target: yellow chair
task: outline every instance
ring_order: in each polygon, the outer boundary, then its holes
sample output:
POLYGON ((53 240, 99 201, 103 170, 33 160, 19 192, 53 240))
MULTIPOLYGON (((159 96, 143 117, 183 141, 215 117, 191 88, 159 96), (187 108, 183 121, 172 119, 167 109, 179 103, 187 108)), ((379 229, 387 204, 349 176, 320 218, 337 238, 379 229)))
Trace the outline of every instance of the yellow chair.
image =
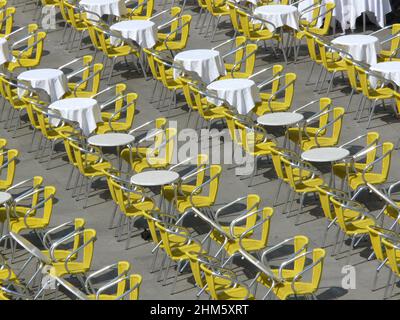
POLYGON ((211 299, 216 300, 254 300, 254 296, 251 294, 247 285, 243 283, 238 281, 235 273, 230 270, 226 269, 214 265, 208 264, 210 265, 201 264, 200 268, 204 273, 211 299), (229 283, 229 287, 225 289, 225 285, 222 289, 220 283, 225 281, 229 283))
MULTIPOLYGON (((326 3, 322 4, 320 0, 314 0, 314 7, 310 8, 305 11, 301 12, 300 20, 300 24, 304 29, 313 34, 320 36, 327 36, 330 28, 334 10, 336 6, 335 3, 326 3), (310 22, 304 19, 301 19, 303 15, 312 10, 312 19, 310 22), (318 27, 317 24, 320 19, 323 19, 323 23, 321 27, 318 27), (324 11, 322 15, 322 11, 324 11)), ((300 31, 295 35, 300 39, 305 34, 300 31)))
MULTIPOLYGON (((109 132, 128 132, 132 127, 135 115, 136 105, 136 101, 139 96, 135 93, 128 93, 121 97, 124 101, 126 97, 126 104, 114 113, 112 115, 107 122, 103 122, 97 125, 96 134, 103 134, 109 132), (126 118, 122 121, 118 121, 118 120, 124 112, 126 118)), ((112 103, 115 101, 111 101, 112 103)))
POLYGON ((100 81, 102 73, 104 68, 103 64, 97 63, 88 67, 88 73, 87 77, 83 77, 86 75, 83 75, 82 79, 78 82, 74 84, 70 83, 68 84, 74 87, 70 89, 71 91, 66 93, 63 98, 72 98, 76 97, 83 98, 89 98, 97 94, 99 90, 100 86, 100 81))
POLYGON ((110 183, 111 182, 119 208, 122 214, 120 217, 117 229, 117 235, 119 240, 121 239, 124 229, 125 223, 127 227, 127 234, 126 249, 130 248, 129 247, 130 241, 135 220, 140 217, 143 217, 145 212, 148 212, 157 209, 155 205, 153 200, 145 197, 139 190, 135 190, 124 185, 121 181, 117 181, 116 179, 111 179, 110 183))
MULTIPOLYGON (((212 256, 206 254, 195 252, 186 252, 187 256, 188 256, 193 278, 196 286, 200 289, 204 289, 197 293, 196 297, 199 297, 204 290, 208 293, 209 289, 206 282, 205 278, 201 269, 202 264, 206 265, 211 264, 216 265, 220 265, 220 260, 212 256)), ((216 285, 218 291, 222 289, 228 289, 230 285, 230 281, 223 279, 216 279, 217 281, 216 285)))
POLYGON ((1 159, 2 159, 0 167, 0 173, 5 171, 5 177, 0 178, 0 190, 3 191, 10 188, 13 184, 15 176, 16 170, 17 159, 19 154, 19 151, 15 149, 12 149, 5 151, 0 154, 1 159), (5 162, 4 159, 6 156, 7 160, 5 162))
MULTIPOLYGON (((5 64, 6 68, 10 73, 19 68, 28 68, 28 69, 36 67, 40 64, 42 58, 44 43, 47 33, 42 31, 33 33, 26 41, 28 45, 21 50, 13 50, 12 53, 15 59, 5 64)), ((17 44, 14 42, 13 46, 17 44)))
MULTIPOLYGON (((170 95, 168 108, 167 117, 169 116, 172 105, 173 103, 175 108, 177 104, 177 91, 182 90, 183 86, 179 79, 175 79, 172 74, 167 71, 174 67, 166 61, 157 56, 154 56, 154 61, 158 70, 159 74, 161 78, 161 82, 166 90, 165 95, 167 94, 167 91, 170 91, 170 95)), ((159 106, 162 102, 160 98, 160 100, 159 106)), ((165 96, 164 100, 167 97, 165 96)))
MULTIPOLYGON (((280 264, 279 268, 271 267, 271 270, 274 275, 279 278, 288 281, 290 281, 294 279, 296 275, 303 271, 306 261, 306 256, 304 255, 307 251, 309 243, 309 239, 305 236, 301 235, 297 235, 291 238, 288 238, 273 246, 262 251, 260 261, 266 265, 276 264, 270 260, 272 260, 277 251, 288 245, 291 245, 293 249, 289 254, 287 251, 284 257, 279 256, 278 260, 282 258, 285 260, 280 264), (290 263, 293 257, 297 257, 295 256, 300 256, 296 259, 294 259, 293 263, 290 263)), ((256 281, 264 285, 270 284, 270 280, 268 276, 262 273, 257 277, 256 276, 256 281)))
POLYGON ((240 20, 239 16, 237 12, 238 9, 243 9, 240 5, 234 2, 230 1, 226 1, 229 10, 230 18, 230 19, 234 32, 235 37, 238 34, 243 34, 243 29, 240 24, 240 20))
POLYGON ((388 262, 388 264, 390 268, 390 272, 387 284, 385 290, 384 295, 384 299, 389 298, 392 296, 395 284, 396 284, 396 277, 398 278, 400 275, 399 263, 400 257, 400 248, 399 246, 397 236, 396 238, 392 240, 388 238, 381 239, 387 256, 388 262), (388 290, 392 280, 393 274, 395 277, 394 282, 393 282, 389 296, 388 295, 388 290))
MULTIPOLYGON (((342 57, 338 55, 333 54, 328 54, 328 52, 339 52, 335 48, 329 45, 323 41, 319 38, 315 39, 315 40, 318 47, 319 51, 321 57, 322 65, 326 72, 331 74, 331 76, 326 94, 330 93, 334 80, 336 73, 341 72, 347 71, 347 66, 342 57)), ((324 81, 321 84, 321 90, 323 85, 324 81)))
POLYGON ((77 276, 84 286, 84 282, 82 279, 82 275, 84 275, 90 270, 93 258, 94 252, 94 244, 96 240, 96 231, 93 229, 85 229, 79 232, 80 237, 82 237, 81 244, 65 261, 59 262, 55 262, 52 264, 55 276, 62 277, 66 275, 73 275, 77 276), (78 255, 79 259, 72 259, 75 253, 78 255))
POLYGON ((306 119, 306 126, 299 125, 299 126, 287 129, 287 133, 289 140, 299 145, 303 138, 311 137, 315 137, 318 132, 322 134, 325 133, 327 124, 328 124, 330 113, 326 112, 331 108, 332 104, 332 100, 326 97, 318 100, 311 101, 311 102, 304 105, 293 111, 298 113, 318 103, 319 105, 319 111, 306 119), (318 126, 313 126, 315 118, 318 118, 318 126))
MULTIPOLYGON (((33 178, 22 181, 13 185, 4 191, 12 194, 15 189, 17 193, 14 199, 14 205, 12 211, 13 215, 20 217, 24 217, 28 212, 32 216, 36 214, 37 205, 39 201, 40 192, 34 192, 42 187, 43 177, 39 176, 34 176, 33 178), (31 187, 21 192, 21 187, 32 181, 31 187), (31 199, 29 206, 26 202, 27 195, 31 199), (23 202, 23 204, 20 203, 23 202)), ((7 212, 5 207, 0 207, 0 222, 5 222, 7 218, 6 212, 7 212)))
POLYGON ((333 205, 335 213, 337 219, 337 223, 341 230, 343 235, 342 243, 337 252, 336 251, 337 243, 340 239, 340 233, 338 232, 333 251, 333 255, 339 253, 347 235, 351 239, 351 243, 350 247, 348 251, 346 263, 347 265, 350 263, 351 253, 354 248, 356 244, 356 237, 365 235, 369 233, 368 227, 375 225, 375 218, 369 215, 366 208, 359 203, 345 198, 340 198, 331 196, 330 200, 333 205), (348 219, 349 215, 355 215, 355 218, 348 219))
POLYGON ((56 188, 52 186, 45 186, 44 188, 33 191, 39 193, 42 193, 44 198, 33 207, 29 209, 23 217, 15 217, 10 219, 9 224, 9 230, 17 234, 24 230, 33 230, 36 232, 40 231, 48 227, 51 217, 53 209, 53 205, 54 197, 56 192, 56 188), (42 217, 38 217, 37 214, 38 209, 43 206, 43 213, 42 217), (32 209, 36 211, 34 216, 31 216, 32 209))
MULTIPOLYGON (((398 242, 400 239, 397 233, 391 230, 376 226, 370 226, 368 227, 370 242, 371 240, 371 245, 373 250, 373 254, 377 260, 378 264, 373 282, 373 286, 372 290, 375 291, 377 283, 378 275, 382 268, 385 266, 389 268, 389 272, 391 273, 391 267, 389 259, 388 259, 384 244, 383 244, 382 240, 386 239, 386 238, 393 241, 398 242)), ((396 259, 400 259, 400 252, 396 252, 396 259)), ((368 259, 372 258, 371 254, 368 259)))
POLYGON ((340 107, 336 107, 334 108, 323 112, 314 117, 311 118, 306 121, 299 136, 300 140, 298 144, 301 150, 305 151, 313 148, 322 147, 332 147, 338 144, 340 137, 342 129, 343 123, 343 119, 345 112, 344 108, 340 107), (315 135, 309 135, 307 131, 307 124, 327 114, 332 115, 332 119, 324 126, 316 131, 315 135))
POLYGON ((196 187, 190 194, 186 195, 177 195, 175 202, 175 208, 180 215, 181 222, 187 214, 192 211, 192 207, 198 208, 202 208, 206 209, 214 206, 218 193, 219 188, 220 176, 223 168, 219 165, 211 165, 207 167, 199 170, 190 175, 186 177, 202 175, 204 171, 209 178, 199 186, 196 187))
POLYGON ((390 36, 381 42, 381 46, 384 47, 386 43, 390 43, 389 48, 381 50, 378 54, 378 62, 395 61, 399 61, 398 52, 400 44, 400 23, 395 23, 385 27, 375 32, 371 33, 371 35, 376 36, 382 32, 387 32, 388 29, 390 29, 390 36))
MULTIPOLYGON (((162 194, 163 198, 169 202, 175 201, 174 200, 176 190, 177 195, 185 195, 187 196, 204 183, 205 175, 205 171, 202 169, 206 168, 209 159, 207 154, 198 154, 196 158, 196 167, 185 174, 181 177, 180 182, 177 188, 173 186, 169 185, 162 187, 162 194), (199 173, 194 176, 197 171, 201 171, 199 173), (184 182, 189 181, 186 183, 184 182)), ((169 168, 169 171, 174 171, 178 168, 184 165, 189 163, 194 159, 189 158, 169 168)), ((197 192, 202 192, 199 188, 197 192)))
POLYGON ((258 46, 255 44, 247 44, 240 47, 236 49, 235 56, 235 60, 233 64, 225 64, 227 71, 227 75, 220 78, 220 79, 241 78, 248 78, 252 76, 254 69, 256 57, 256 51, 258 50, 258 46))
POLYGON ((122 39, 121 36, 117 35, 115 32, 111 33, 104 28, 97 25, 93 25, 88 27, 93 29, 96 34, 98 43, 100 44, 101 50, 106 58, 111 61, 111 68, 108 77, 107 83, 109 84, 111 79, 114 68, 115 63, 117 58, 132 56, 136 57, 137 60, 141 66, 145 76, 146 77, 143 65, 142 64, 139 53, 138 48, 136 48, 132 45, 126 44, 127 40, 122 39), (115 38, 115 42, 124 42, 120 45, 111 43, 110 38, 106 38, 106 36, 115 38))
POLYGON ((121 157, 128 165, 131 170, 138 173, 148 168, 157 169, 166 169, 172 162, 175 146, 176 128, 167 128, 165 131, 161 130, 157 130, 153 135, 160 140, 153 148, 147 148, 141 149, 137 147, 135 148, 126 148, 121 151, 121 157))
POLYGON ((127 261, 120 261, 116 263, 102 268, 92 273, 86 277, 85 284, 85 288, 87 293, 90 300, 116 300, 120 297, 123 296, 128 286, 127 285, 129 280, 128 273, 131 267, 130 263, 127 261), (96 286, 96 280, 101 283, 101 277, 105 277, 110 273, 113 277, 113 278, 100 285, 96 286))
MULTIPOLYGON (((91 151, 84 147, 79 144, 79 142, 74 142, 70 141, 70 146, 72 147, 77 167, 82 177, 82 181, 81 188, 79 188, 79 193, 84 183, 85 183, 86 195, 86 199, 84 204, 84 208, 86 208, 88 201, 89 195, 91 191, 92 185, 95 179, 101 178, 105 176, 104 170, 112 168, 112 164, 108 162, 103 159, 100 152, 96 151, 91 151), (98 161, 88 156, 93 154, 94 158, 98 158, 98 161)), ((81 200, 80 199, 78 194, 77 201, 81 200)))
POLYGON ((4 7, 0 9, 0 38, 2 38, 8 36, 12 31, 14 23, 14 16, 16 11, 16 7, 10 7, 4 8, 4 7))
POLYGON ((300 215, 302 212, 303 205, 306 194, 318 192, 316 188, 324 183, 322 178, 319 177, 319 173, 308 163, 299 159, 289 159, 285 156, 281 156, 281 160, 284 166, 289 185, 293 191, 292 200, 290 204, 289 211, 290 212, 296 194, 300 194, 300 203, 297 212, 297 216, 295 224, 298 225, 299 223, 300 215))
MULTIPOLYGON (((284 68, 281 64, 276 64, 271 67, 266 68, 252 75, 250 78, 252 78, 258 75, 263 72, 271 70, 272 72, 272 77, 260 83, 258 86, 259 89, 262 89, 267 86, 271 86, 271 91, 267 93, 264 89, 260 93, 260 97, 264 104, 268 102, 271 97, 271 103, 274 104, 274 102, 277 98, 276 94, 281 87, 281 79, 286 77, 282 75, 284 68)), ((283 103, 278 103, 277 107, 279 107, 283 103)), ((257 104, 255 109, 257 111, 257 104)), ((289 89, 290 85, 288 88, 289 89)), ((293 93, 294 95, 294 90, 293 93)))
POLYGON ((34 115, 37 119, 40 127, 40 130, 45 141, 41 154, 40 151, 40 147, 39 145, 37 157, 42 158, 47 146, 48 142, 50 142, 50 150, 47 161, 47 169, 49 169, 53 154, 55 149, 55 145, 59 140, 63 140, 65 135, 72 134, 77 131, 76 130, 73 123, 71 123, 67 120, 60 117, 55 113, 50 114, 46 112, 37 105, 31 104, 34 115), (49 118, 59 122, 57 126, 52 124, 49 118))
POLYGON ((238 130, 237 134, 238 134, 240 140, 240 144, 244 151, 250 158, 254 159, 254 167, 249 184, 251 186, 258 169, 258 159, 265 157, 271 157, 271 148, 276 146, 276 142, 272 139, 268 137, 266 130, 262 126, 256 125, 251 127, 244 123, 236 120, 235 124, 238 130))
POLYGON ((147 20, 151 18, 153 14, 154 8, 154 0, 138 0, 136 5, 133 9, 129 8, 128 9, 127 17, 131 20, 147 20))
POLYGON ((372 147, 370 152, 374 152, 373 149, 377 150, 381 150, 381 154, 375 160, 370 163, 360 172, 350 172, 347 177, 348 186, 351 191, 356 191, 355 196, 367 187, 366 184, 376 185, 380 185, 386 183, 389 176, 391 161, 392 154, 394 147, 393 143, 389 142, 385 142, 374 147, 372 147))
MULTIPOLYGON (((297 77, 295 73, 286 73, 288 74, 277 76, 279 77, 275 78, 273 83, 277 82, 284 78, 284 85, 278 90, 274 92, 270 95, 268 94, 266 95, 260 94, 261 102, 256 104, 255 109, 254 107, 253 112, 258 116, 264 115, 265 113, 280 112, 286 112, 291 108, 293 101, 295 89, 295 84, 297 77), (279 101, 277 96, 283 93, 283 101, 279 101)), ((260 89, 267 84, 259 86, 260 89)))
POLYGON ((74 220, 60 225, 56 227, 49 229, 44 235, 42 241, 46 249, 41 251, 44 255, 51 259, 51 261, 56 262, 60 262, 65 261, 72 253, 71 260, 77 259, 77 255, 75 252, 81 244, 81 240, 80 233, 85 227, 85 220, 82 218, 75 218, 74 220), (56 235, 63 231, 64 229, 63 236, 57 238, 56 235), (64 246, 68 243, 69 249, 64 246), (73 238, 72 246, 70 242, 73 238), (70 230, 73 226, 73 231, 70 230), (65 232, 69 232, 66 235, 65 232))
POLYGON ((361 172, 371 163, 376 159, 377 152, 376 147, 379 141, 380 136, 378 132, 369 132, 353 139, 340 146, 340 148, 350 147, 353 143, 365 138, 365 144, 362 149, 352 156, 348 161, 336 163, 332 166, 334 175, 338 177, 342 180, 342 185, 341 189, 344 190, 344 183, 346 178, 350 172, 361 172))
POLYGON ((276 297, 281 300, 285 300, 291 297, 297 298, 299 296, 310 296, 315 298, 315 294, 319 287, 321 280, 323 271, 324 261, 326 254, 325 250, 320 248, 316 248, 311 251, 297 255, 292 260, 293 263, 298 259, 304 259, 305 256, 311 256, 312 262, 307 266, 303 270, 294 276, 292 280, 284 281, 273 286, 272 286, 270 282, 264 282, 263 284, 272 290, 276 297), (302 280, 306 277, 303 276, 308 272, 311 272, 311 277, 310 281, 302 280))
POLYGON ((173 56, 176 51, 180 51, 185 49, 188 42, 192 17, 191 15, 181 15, 180 17, 176 17, 171 21, 178 21, 177 26, 172 26, 170 31, 164 39, 160 39, 156 44, 153 49, 160 52, 168 50, 173 56))
MULTIPOLYGON (((350 96, 348 104, 346 110, 350 112, 350 108, 352 100, 352 99, 355 93, 362 93, 362 88, 356 72, 355 66, 357 63, 348 57, 344 55, 343 60, 347 67, 347 75, 351 89, 352 90, 350 96)), ((362 94, 360 104, 364 103, 363 102, 364 97, 362 94)))
POLYGON ((211 41, 213 41, 219 24, 220 22, 221 17, 228 17, 230 14, 229 9, 226 5, 225 2, 219 2, 216 0, 204 0, 207 8, 207 10, 210 15, 210 20, 207 27, 205 35, 207 38, 211 24, 213 25, 214 29, 212 32, 211 41))
POLYGON ((104 122, 108 122, 112 116, 114 120, 120 119, 121 115, 120 111, 123 106, 124 102, 124 98, 126 94, 127 85, 123 83, 118 83, 118 84, 108 87, 94 95, 90 98, 96 99, 99 102, 101 111, 101 117, 104 122), (114 98, 110 99, 108 93, 113 93, 114 98))
MULTIPOLYGON (((240 26, 242 27, 243 33, 247 40, 253 42, 263 41, 264 42, 270 40, 275 40, 280 44, 282 40, 280 36, 276 34, 276 27, 272 23, 261 18, 257 16, 256 17, 240 9, 236 9, 239 16, 240 26), (271 32, 269 28, 272 28, 271 32)), ((282 46, 282 52, 287 65, 287 59, 286 52, 282 46)))
POLYGON ((369 78, 372 76, 382 81, 387 81, 381 78, 375 73, 373 74, 367 70, 360 66, 356 65, 355 67, 362 89, 362 93, 366 99, 363 105, 359 107, 358 120, 359 122, 363 112, 366 100, 370 100, 370 113, 367 126, 367 130, 370 126, 370 123, 376 107, 378 100, 390 100, 394 98, 394 90, 386 86, 382 86, 375 89, 371 86, 369 78))
POLYGON ((232 221, 229 227, 229 233, 232 239, 225 240, 225 237, 217 233, 211 234, 212 239, 216 241, 220 245, 222 245, 229 258, 223 263, 226 265, 228 261, 232 261, 235 256, 240 255, 240 250, 253 253, 264 249, 267 247, 270 231, 271 219, 273 215, 273 209, 269 207, 265 207, 262 209, 246 212, 232 221), (246 222, 246 227, 240 227, 235 225, 246 222), (247 229, 247 225, 251 226, 247 229), (251 221, 255 218, 256 221, 251 221), (243 230, 241 234, 238 233, 243 230), (258 233, 258 229, 260 229, 258 233))
MULTIPOLYGON (((182 12, 182 8, 180 7, 174 6, 170 8, 170 9, 163 12, 165 14, 166 11, 168 11, 171 19, 160 27, 158 28, 157 37, 158 40, 165 40, 168 36, 170 32, 165 32, 161 31, 166 28, 170 30, 174 30, 178 28, 179 24, 179 19, 175 19, 180 16, 182 12)), ((173 39, 177 36, 176 35, 172 35, 168 38, 173 39)), ((158 15, 152 17, 151 20, 160 15, 162 14, 160 13, 156 14, 158 15)))
MULTIPOLYGON (((155 224, 159 231, 160 235, 164 248, 165 253, 169 258, 164 276, 164 280, 163 285, 165 285, 167 280, 171 262, 176 262, 177 264, 176 272, 174 282, 172 289, 171 294, 174 294, 177 279, 182 263, 189 260, 187 252, 201 252, 203 251, 200 243, 193 238, 187 228, 166 222, 156 222, 155 224), (186 241, 178 246, 172 246, 171 243, 171 236, 173 241, 177 237, 181 238, 186 241)), ((160 270, 160 274, 162 273, 163 265, 160 270)))

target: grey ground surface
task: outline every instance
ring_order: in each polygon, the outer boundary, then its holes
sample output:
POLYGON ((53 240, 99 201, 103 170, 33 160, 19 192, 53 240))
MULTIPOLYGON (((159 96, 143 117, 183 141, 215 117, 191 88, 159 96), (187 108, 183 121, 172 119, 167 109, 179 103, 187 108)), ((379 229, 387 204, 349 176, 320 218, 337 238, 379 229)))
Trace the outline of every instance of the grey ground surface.
MULTIPOLYGON (((71 192, 65 189, 70 168, 64 157, 53 161, 53 168, 48 170, 34 158, 33 154, 27 152, 30 148, 31 130, 25 125, 23 129, 18 130, 16 139, 1 126, 0 135, 9 140, 9 148, 16 148, 21 151, 15 182, 36 175, 44 176, 45 184, 57 186, 57 200, 51 223, 52 227, 76 217, 86 218, 87 226, 97 230, 98 239, 95 245, 95 252, 92 270, 120 260, 127 260, 132 263, 133 271, 141 274, 144 280, 141 289, 141 299, 194 299, 197 291, 188 272, 178 278, 177 294, 170 295, 171 285, 163 286, 156 281, 156 275, 149 272, 152 256, 153 243, 144 241, 140 236, 134 236, 129 249, 125 251, 125 241, 117 242, 113 230, 108 229, 109 218, 114 207, 104 184, 99 184, 98 192, 90 198, 88 208, 83 210, 83 201, 76 202, 71 196, 71 192)), ((377 261, 367 261, 370 251, 369 241, 362 242, 352 255, 352 263, 356 268, 356 289, 342 289, 342 268, 345 263, 345 258, 336 259, 330 256, 335 232, 331 232, 328 238, 327 256, 321 285, 317 295, 321 299, 382 299, 384 290, 371 291, 377 261)), ((301 224, 296 227, 293 219, 282 214, 283 205, 277 206, 272 221, 269 245, 273 245, 288 237, 300 234, 309 236, 312 248, 321 245, 325 221, 317 201, 311 196, 307 199, 305 212, 301 217, 301 224)), ((234 174, 234 170, 228 170, 229 165, 224 165, 220 189, 217 202, 219 206, 249 193, 258 193, 262 198, 263 205, 271 206, 278 184, 271 164, 262 160, 260 173, 254 178, 254 187, 248 187, 249 179, 242 179, 234 174)), ((123 82, 128 85, 128 89, 139 94, 138 112, 133 125, 136 126, 156 117, 166 116, 166 111, 156 109, 149 101, 152 94, 153 80, 146 81, 136 73, 132 66, 127 67, 121 58, 112 79, 113 83, 123 82)), ((285 68, 286 72, 294 72, 298 75, 293 109, 322 96, 313 92, 313 86, 306 86, 305 83, 311 64, 303 46, 297 65, 291 59, 285 68)), ((73 59, 77 53, 64 50, 60 43, 62 32, 62 26, 55 31, 50 31, 45 42, 45 52, 40 67, 57 67, 73 59)), ((386 110, 379 107, 370 130, 379 131, 382 141, 397 141, 399 124, 389 107, 386 110)), ((341 139, 343 143, 367 131, 365 118, 359 124, 352 119, 361 97, 355 96, 350 109, 346 114, 341 139)), ((213 43, 192 28, 188 48, 210 48, 232 36, 229 23, 222 22, 213 43)), ((348 84, 339 80, 330 95, 336 106, 347 106, 349 94, 348 84)), ((171 111, 170 120, 176 120, 180 130, 186 126, 187 110, 182 96, 178 108, 171 111)), ((276 59, 269 49, 265 58, 258 58, 256 62, 256 71, 276 63, 284 63, 281 56, 276 59)), ((32 21, 34 12, 29 6, 24 13, 19 6, 16 16, 16 26, 22 26, 32 21)), ((400 178, 398 158, 398 152, 394 151, 390 176, 393 182, 400 178)), ((241 279, 247 279, 243 272, 248 268, 239 260, 235 260, 234 269, 241 275, 241 279)), ((373 197, 365 195, 372 210, 378 209, 384 204, 373 197)), ((89 46, 89 38, 84 38, 84 49, 78 55, 93 54, 89 46)), ((387 270, 383 270, 377 286, 381 289, 387 279, 387 270)), ((192 5, 188 5, 185 11, 194 16, 194 22, 197 22, 197 10, 192 10, 192 5)), ((281 203, 286 197, 286 189, 280 193, 281 203)), ((259 56, 264 55, 266 50, 260 49, 259 56)), ((59 145, 59 154, 63 153, 63 147, 59 145)), ((167 283, 172 283, 173 271, 167 283)), ((342 250, 349 248, 347 243, 342 250)), ((189 126, 194 127, 194 120, 189 126)), ((159 3, 155 9, 160 10, 159 3)), ((192 223, 200 223, 196 220, 192 223)))

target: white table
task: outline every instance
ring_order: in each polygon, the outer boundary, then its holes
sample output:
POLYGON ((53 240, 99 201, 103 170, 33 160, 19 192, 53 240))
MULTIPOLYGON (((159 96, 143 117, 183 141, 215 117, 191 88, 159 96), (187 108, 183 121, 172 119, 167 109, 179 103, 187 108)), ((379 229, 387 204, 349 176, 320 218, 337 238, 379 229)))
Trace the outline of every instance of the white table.
POLYGON ((306 161, 313 162, 321 163, 328 162, 333 162, 337 161, 342 160, 348 156, 350 154, 349 150, 343 148, 335 147, 322 147, 320 148, 316 148, 305 151, 301 154, 301 158, 306 161))
MULTIPOLYGON (((259 94, 259 90, 256 85, 254 81, 247 79, 226 79, 213 82, 207 86, 207 90, 214 94, 218 97, 227 101, 231 106, 235 107, 240 114, 246 114, 252 110, 257 102, 261 101, 259 94)), ((209 102, 210 102, 218 106, 222 104, 218 99, 208 98, 209 102)))
MULTIPOLYGON (((258 7, 254 10, 254 15, 259 17, 270 22, 277 28, 285 26, 288 26, 294 29, 299 30, 299 19, 300 15, 298 10, 295 6, 285 5, 266 5, 258 7)), ((267 26, 270 31, 274 31, 272 26, 268 23, 267 26)))
POLYGON ((257 123, 263 126, 278 127, 284 127, 285 129, 284 140, 282 145, 286 149, 288 141, 288 133, 287 128, 297 124, 305 118, 302 114, 293 112, 275 112, 273 113, 268 113, 261 116, 256 119, 257 123))
POLYGON ((333 164, 334 162, 342 160, 350 155, 350 151, 346 149, 337 147, 322 147, 320 148, 316 148, 305 151, 301 154, 301 158, 306 161, 310 162, 319 163, 331 163, 331 171, 330 175, 329 186, 335 186, 334 176, 333 169, 333 164))
POLYGON ((88 138, 88 144, 99 147, 117 147, 118 166, 121 170, 122 162, 120 156, 120 146, 129 146, 135 141, 135 137, 129 134, 123 133, 108 133, 104 134, 94 135, 88 138))
MULTIPOLYGON (((365 12, 367 13, 370 19, 375 22, 381 27, 385 27, 385 16, 392 11, 390 3, 390 0, 322 0, 323 4, 335 2, 336 6, 333 11, 333 15, 340 24, 343 31, 344 31, 350 28, 354 30, 356 27, 356 19, 365 12)), ((305 0, 300 2, 298 7, 300 12, 301 11, 313 4, 313 0, 305 0)), ((304 17, 308 21, 312 21, 312 12, 308 12, 304 17)), ((321 17, 318 22, 317 27, 321 26, 323 18, 321 17)))
POLYGON ((274 113, 269 113, 261 116, 257 118, 257 122, 261 125, 270 126, 274 126, 272 127, 279 126, 277 127, 285 126, 283 127, 290 126, 296 124, 304 119, 304 117, 302 114, 293 112, 276 112, 274 113))
POLYGON ((377 55, 381 48, 380 43, 378 38, 374 36, 358 34, 348 35, 340 36, 332 40, 331 44, 340 48, 347 52, 356 60, 364 62, 373 65, 377 63, 377 55))
MULTIPOLYGON (((130 39, 136 42, 140 47, 145 48, 152 48, 156 44, 157 34, 157 28, 154 22, 147 20, 128 20, 126 21, 122 21, 114 24, 109 28, 112 30, 119 31, 124 38, 130 39)), ((119 43, 119 40, 112 37, 110 38, 111 44, 116 45, 119 43)))
MULTIPOLYGON (((400 87, 400 61, 387 61, 389 62, 384 62, 378 63, 372 66, 371 66, 370 70, 376 72, 381 75, 385 79, 393 81, 396 85, 400 87)), ((370 77, 370 83, 373 88, 377 88, 377 78, 373 77, 370 77)))
POLYGON ((12 55, 10 54, 8 42, 5 38, 0 38, 0 65, 4 65, 3 64, 12 60, 12 55))
MULTIPOLYGON (((35 69, 23 72, 17 77, 18 81, 28 82, 31 87, 35 89, 41 89, 45 91, 48 95, 50 97, 50 101, 53 102, 60 99, 68 90, 67 79, 65 75, 61 70, 48 68, 42 69, 35 69)), ((18 88, 18 95, 21 96, 23 95, 23 90, 18 88)))
POLYGON ((171 184, 177 181, 180 177, 178 173, 173 171, 165 170, 149 170, 136 174, 131 177, 130 182, 134 185, 145 187, 152 187, 163 186, 171 184))
MULTIPOLYGON (((119 17, 128 13, 124 0, 82 0, 78 3, 82 6, 87 10, 95 13, 101 17, 104 15, 111 15, 119 17)), ((88 18, 96 20, 98 16, 91 14, 87 14, 88 18)))
MULTIPOLYGON (((226 75, 226 71, 223 60, 221 56, 219 51, 207 49, 197 49, 193 50, 188 50, 177 54, 174 59, 174 62, 178 65, 182 67, 187 71, 192 71, 198 74, 202 81, 208 84, 210 83, 219 77, 226 75)), ((177 79, 181 73, 178 70, 174 69, 174 78, 177 79)))
MULTIPOLYGON (((68 99, 64 99, 53 102, 49 107, 49 109, 53 109, 58 111, 62 117, 72 121, 78 122, 82 130, 83 134, 87 136, 97 128, 97 123, 102 122, 101 113, 100 107, 95 99, 87 98, 72 98, 68 99)), ((51 119, 53 125, 57 125, 59 121, 56 118, 51 119)))

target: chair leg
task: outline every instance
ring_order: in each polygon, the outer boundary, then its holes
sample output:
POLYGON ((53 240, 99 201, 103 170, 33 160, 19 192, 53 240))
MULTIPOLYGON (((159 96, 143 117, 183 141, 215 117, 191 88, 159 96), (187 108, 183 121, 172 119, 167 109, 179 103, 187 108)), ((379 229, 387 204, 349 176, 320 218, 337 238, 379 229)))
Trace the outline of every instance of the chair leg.
POLYGON ((171 295, 175 294, 176 284, 179 272, 180 272, 180 269, 182 261, 180 260, 177 265, 175 276, 173 284, 171 291, 171 295))
POLYGON ((352 89, 349 100, 346 110, 348 113, 350 110, 351 103, 355 92, 355 91, 356 90, 352 89))
POLYGON ((87 206, 89 195, 92 187, 93 179, 91 178, 87 178, 86 181, 86 189, 85 202, 83 208, 86 208, 87 206))
POLYGON ((112 229, 113 227, 114 222, 116 214, 118 209, 118 205, 117 204, 113 204, 115 205, 112 216, 111 217, 109 225, 109 229, 112 229))
POLYGON ((218 26, 219 25, 221 16, 218 16, 213 32, 211 40, 211 42, 213 42, 218 26))
POLYGON ((336 72, 335 70, 334 72, 332 72, 331 78, 329 84, 327 91, 326 95, 327 94, 329 94, 331 90, 333 83, 336 72))
POLYGON ((386 299, 388 296, 388 292, 390 285, 393 275, 393 273, 390 269, 389 271, 389 275, 388 279, 384 293, 383 299, 386 299))
POLYGON ((275 206, 278 201, 279 195, 283 182, 283 180, 281 179, 279 179, 279 183, 277 192, 275 196, 274 203, 273 201, 273 206, 275 206))
POLYGON ((326 244, 328 232, 329 230, 330 221, 328 220, 326 220, 326 225, 324 234, 323 239, 323 241, 321 247, 324 248, 326 244))
POLYGON ((371 120, 373 115, 375 111, 377 100, 374 100, 372 104, 372 105, 369 118, 367 126, 367 129, 369 129, 371 120))
POLYGON ((113 57, 112 60, 111 68, 107 82, 107 85, 109 85, 111 80, 112 74, 113 72, 116 59, 116 57, 113 57))
POLYGON ((299 224, 300 216, 302 212, 303 205, 304 203, 305 193, 303 193, 300 198, 300 202, 299 207, 297 213, 295 224, 296 225, 298 225, 299 224))
POLYGON ((66 190, 69 190, 70 184, 72 180, 73 174, 75 170, 75 167, 73 166, 71 166, 71 168, 69 176, 67 183, 66 190))
POLYGON ((53 152, 54 154, 54 149, 56 140, 52 140, 51 143, 51 147, 49 153, 50 151, 49 156, 47 161, 47 165, 46 169, 48 170, 50 169, 50 165, 52 158, 53 152))
POLYGON ((351 254, 353 251, 356 237, 354 236, 353 235, 351 242, 350 247, 348 251, 346 262, 346 265, 349 265, 351 257, 351 254))
POLYGON ((168 276, 169 271, 171 263, 171 259, 168 259, 167 267, 165 273, 164 272, 164 277, 163 281, 162 286, 165 286, 166 284, 166 283, 168 276))

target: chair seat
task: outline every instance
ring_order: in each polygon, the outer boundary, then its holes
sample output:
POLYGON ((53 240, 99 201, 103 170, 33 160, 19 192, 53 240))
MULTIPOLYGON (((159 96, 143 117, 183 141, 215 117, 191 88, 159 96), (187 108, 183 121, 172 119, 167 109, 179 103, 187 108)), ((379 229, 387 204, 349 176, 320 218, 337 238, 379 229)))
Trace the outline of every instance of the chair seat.
POLYGON ((244 287, 238 286, 238 287, 225 290, 219 293, 218 294, 218 300, 243 300, 249 295, 247 299, 249 300, 253 300, 255 299, 253 295, 249 294, 248 290, 244 287))
POLYGON ((47 227, 49 223, 50 222, 46 219, 42 218, 30 217, 27 220, 28 227, 27 225, 26 225, 23 217, 17 217, 19 218, 15 218, 10 221, 10 231, 17 233, 19 233, 23 230, 28 229, 42 229, 47 227))

